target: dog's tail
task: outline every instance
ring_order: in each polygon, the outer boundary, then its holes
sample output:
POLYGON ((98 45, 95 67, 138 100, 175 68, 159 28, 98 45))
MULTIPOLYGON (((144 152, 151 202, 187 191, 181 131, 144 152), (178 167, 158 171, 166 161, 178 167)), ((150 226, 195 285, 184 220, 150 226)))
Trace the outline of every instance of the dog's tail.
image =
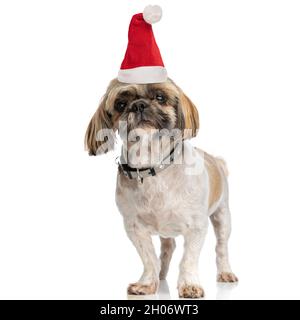
POLYGON ((220 157, 216 157, 215 159, 217 163, 222 170, 227 177, 229 174, 228 168, 226 163, 224 159, 220 157))

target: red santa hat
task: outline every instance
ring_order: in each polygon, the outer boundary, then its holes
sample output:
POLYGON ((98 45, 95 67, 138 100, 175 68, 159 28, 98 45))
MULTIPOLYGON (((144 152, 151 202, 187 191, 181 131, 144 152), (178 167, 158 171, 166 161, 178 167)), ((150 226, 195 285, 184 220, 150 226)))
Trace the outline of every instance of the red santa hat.
POLYGON ((118 74, 118 79, 120 82, 141 84, 166 82, 167 78, 167 73, 158 47, 155 40, 152 28, 153 23, 160 21, 162 14, 162 10, 160 6, 154 5, 156 6, 147 6, 142 13, 136 14, 132 17, 129 27, 128 36, 128 44, 125 56, 118 74))

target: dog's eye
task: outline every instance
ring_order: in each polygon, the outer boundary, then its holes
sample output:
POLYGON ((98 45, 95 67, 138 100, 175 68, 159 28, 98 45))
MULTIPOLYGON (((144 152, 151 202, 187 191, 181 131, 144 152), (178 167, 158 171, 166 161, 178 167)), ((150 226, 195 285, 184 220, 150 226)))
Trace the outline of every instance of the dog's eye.
POLYGON ((166 100, 164 95, 159 93, 157 94, 156 95, 156 100, 160 103, 164 103, 165 101, 166 100))
POLYGON ((127 101, 117 101, 115 105, 115 109, 119 112, 123 112, 125 109, 127 105, 127 101))

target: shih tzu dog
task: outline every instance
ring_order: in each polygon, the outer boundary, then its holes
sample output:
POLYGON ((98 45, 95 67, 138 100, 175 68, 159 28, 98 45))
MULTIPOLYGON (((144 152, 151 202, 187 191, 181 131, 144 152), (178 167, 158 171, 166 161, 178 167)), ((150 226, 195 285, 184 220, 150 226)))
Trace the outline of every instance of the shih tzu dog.
POLYGON ((128 294, 141 295, 154 294, 158 287, 159 280, 166 278, 172 254, 175 248, 175 237, 180 235, 184 236, 184 252, 180 267, 178 282, 179 297, 196 298, 205 296, 198 277, 198 261, 201 248, 206 234, 209 217, 213 225, 217 240, 216 250, 217 258, 217 280, 223 282, 235 282, 238 278, 232 273, 228 258, 227 244, 231 228, 228 202, 227 171, 225 162, 221 159, 212 156, 191 145, 188 140, 197 135, 199 124, 198 112, 194 104, 173 81, 169 79, 153 34, 152 24, 161 20, 162 12, 160 6, 147 6, 143 12, 133 16, 129 26, 127 50, 117 78, 111 81, 99 107, 89 123, 85 138, 85 145, 90 155, 103 154, 113 149, 117 132, 122 140, 122 148, 117 179, 116 196, 116 203, 123 217, 126 231, 142 260, 145 270, 137 282, 129 285, 128 294), (159 235, 161 242, 161 252, 158 260, 151 238, 154 235, 159 235))
POLYGON ((231 228, 228 200, 227 173, 226 165, 223 160, 212 156, 191 145, 189 139, 196 135, 199 125, 198 113, 196 107, 177 85, 168 78, 165 82, 137 84, 120 82, 117 78, 111 82, 96 112, 88 125, 85 140, 85 144, 90 155, 102 154, 112 149, 118 132, 123 142, 116 188, 116 203, 123 217, 126 231, 141 258, 144 268, 143 274, 137 282, 129 285, 128 294, 140 295, 155 294, 160 280, 166 278, 172 254, 175 248, 175 237, 182 235, 184 239, 184 252, 180 266, 178 285, 179 296, 186 298, 197 298, 205 296, 200 284, 198 274, 198 260, 207 230, 209 218, 213 225, 217 241, 216 248, 217 280, 221 282, 236 282, 237 278, 232 272, 229 261, 227 245, 231 228), (157 256, 150 237, 159 234, 161 242, 160 259, 157 256))

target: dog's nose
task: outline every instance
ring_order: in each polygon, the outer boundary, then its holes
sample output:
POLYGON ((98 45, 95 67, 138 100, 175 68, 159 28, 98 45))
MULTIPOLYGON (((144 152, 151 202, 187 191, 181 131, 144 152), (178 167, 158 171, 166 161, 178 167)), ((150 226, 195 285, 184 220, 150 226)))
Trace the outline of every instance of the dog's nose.
POLYGON ((139 112, 143 112, 144 110, 148 105, 145 101, 141 100, 134 102, 131 108, 131 111, 136 113, 139 112))

